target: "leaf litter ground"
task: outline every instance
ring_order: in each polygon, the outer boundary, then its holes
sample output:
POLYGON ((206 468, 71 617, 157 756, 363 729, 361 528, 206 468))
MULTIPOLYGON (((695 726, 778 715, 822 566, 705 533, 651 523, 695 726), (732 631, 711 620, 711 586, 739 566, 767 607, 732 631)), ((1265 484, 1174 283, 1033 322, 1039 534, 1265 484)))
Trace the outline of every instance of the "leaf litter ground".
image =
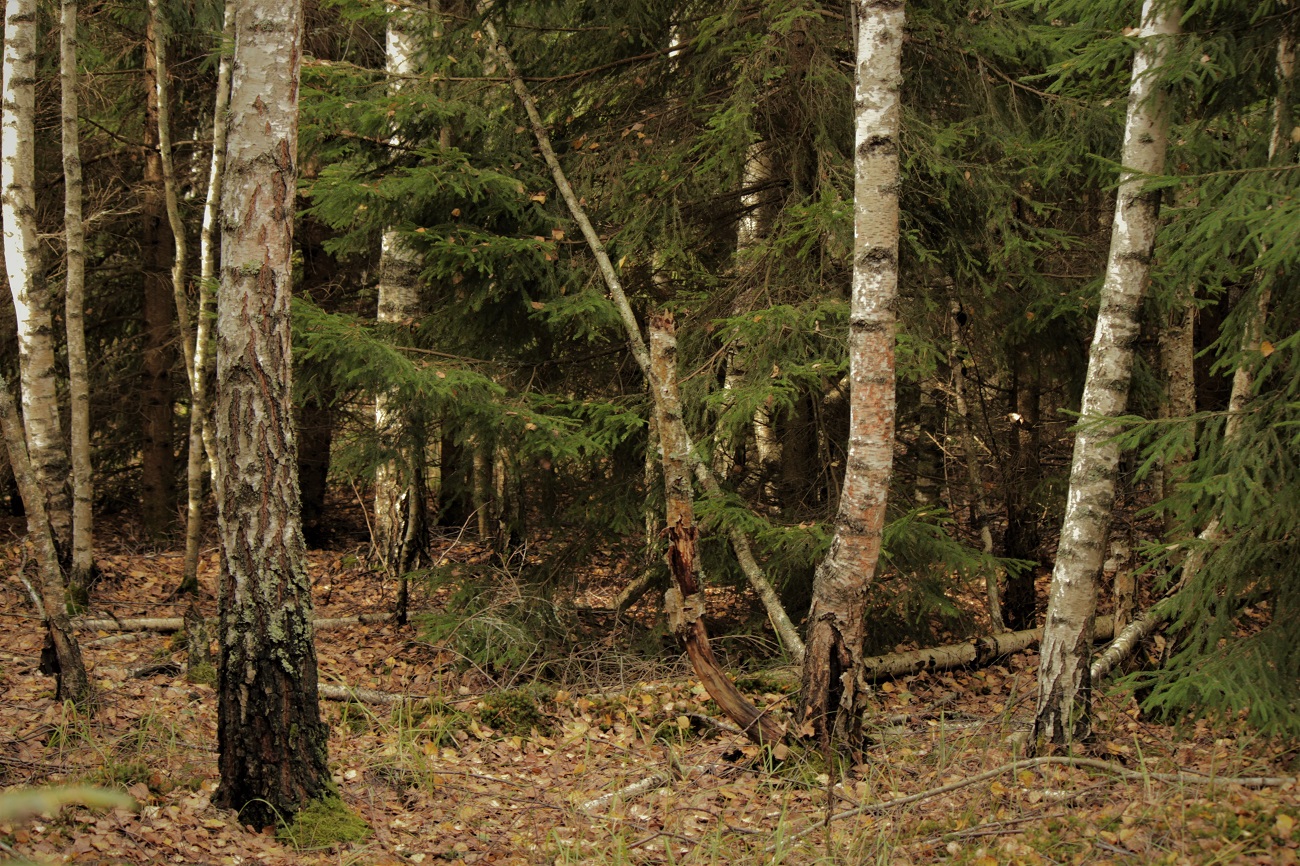
MULTIPOLYGON (((1161 781, 1150 774, 1182 771, 1216 778, 1295 775, 1295 747, 1258 739, 1240 725, 1189 724, 1176 729, 1147 723, 1122 689, 1100 698, 1092 757, 1138 772, 1124 778, 1101 768, 1047 765, 1007 770, 989 779, 893 808, 889 802, 975 776, 1011 762, 1032 708, 1034 653, 1022 653, 983 670, 920 674, 878 686, 871 745, 860 764, 827 766, 819 755, 794 752, 776 767, 727 724, 681 660, 647 662, 621 652, 617 635, 575 635, 587 660, 605 656, 597 677, 502 684, 407 627, 383 623, 318 632, 321 683, 433 698, 403 706, 324 701, 333 773, 341 797, 372 829, 366 841, 303 849, 279 840, 271 828, 251 828, 209 801, 217 785, 214 691, 170 671, 135 677, 149 665, 184 661, 181 645, 168 634, 83 634, 86 656, 104 703, 97 717, 83 718, 53 699, 53 682, 37 673, 41 637, 22 586, 13 578, 0 588, 0 781, 7 789, 78 781, 120 788, 137 798, 141 810, 100 813, 72 806, 55 815, 0 822, 0 856, 36 862, 238 864, 881 863, 885 864, 1224 863, 1295 864, 1300 843, 1300 790, 1294 782, 1256 789, 1224 782, 1161 781), (825 824, 828 802, 836 814, 875 804, 874 811, 825 824)), ((122 541, 104 556, 93 612, 121 617, 180 616, 185 603, 160 602, 180 580, 180 553, 140 554, 122 541)), ((319 618, 387 611, 392 594, 353 551, 311 552, 319 618)), ((790 711, 792 672, 780 669, 741 677, 753 701, 780 715, 790 711)), ((488 555, 462 542, 453 555, 470 562, 488 555)), ((24 566, 13 545, 5 563, 11 576, 24 566)), ((210 587, 217 554, 209 551, 202 570, 210 587)))

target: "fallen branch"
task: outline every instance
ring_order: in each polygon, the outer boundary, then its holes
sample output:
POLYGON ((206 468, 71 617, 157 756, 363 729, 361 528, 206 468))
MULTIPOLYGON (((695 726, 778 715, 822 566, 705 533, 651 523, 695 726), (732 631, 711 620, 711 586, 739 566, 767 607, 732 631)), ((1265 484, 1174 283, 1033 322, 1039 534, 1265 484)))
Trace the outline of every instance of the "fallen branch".
MULTIPOLYGON (((73 620, 73 627, 82 630, 117 632, 132 632, 147 631, 161 633, 171 633, 183 630, 185 621, 180 617, 168 617, 164 618, 135 618, 81 619, 73 620)), ((390 622, 392 618, 391 614, 363 614, 354 616, 333 618, 320 618, 313 621, 313 628, 318 630, 337 628, 361 624, 380 624, 390 622)), ((209 624, 216 625, 216 619, 208 619, 209 624)))
MULTIPOLYGON (((867 814, 879 814, 907 805, 939 796, 1012 772, 1047 765, 1061 765, 1101 770, 1122 778, 1185 784, 1216 784, 1237 785, 1250 788, 1276 787, 1300 782, 1299 777, 1234 777, 1212 776, 1189 772, 1161 773, 1133 770, 1115 763, 1091 758, 1068 756, 1043 756, 1012 762, 961 780, 896 799, 862 806, 832 815, 828 820, 836 820, 867 814)), ((818 823, 790 837, 789 842, 795 842, 825 828, 825 823, 818 823)), ((779 846, 773 845, 764 850, 767 854, 774 852, 779 846)))
POLYGON ((317 688, 318 696, 323 699, 337 701, 347 701, 388 706, 393 706, 408 702, 416 702, 428 699, 428 696, 384 692, 368 688, 337 685, 319 684, 317 688))
MULTIPOLYGON (((998 658, 1025 650, 1042 640, 1042 627, 1035 629, 986 636, 957 644, 872 657, 864 660, 864 675, 871 681, 908 675, 924 671, 945 670, 971 665, 985 665, 998 658)), ((1094 630, 1094 640, 1109 640, 1113 633, 1113 619, 1107 615, 1096 618, 1094 630)))

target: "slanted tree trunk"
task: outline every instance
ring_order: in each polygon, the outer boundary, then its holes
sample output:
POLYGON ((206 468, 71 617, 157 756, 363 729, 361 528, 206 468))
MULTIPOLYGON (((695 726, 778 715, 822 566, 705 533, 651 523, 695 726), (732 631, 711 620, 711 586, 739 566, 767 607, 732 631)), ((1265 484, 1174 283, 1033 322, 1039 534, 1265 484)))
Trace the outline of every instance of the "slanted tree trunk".
POLYGON ((4 111, 0 135, 0 210, 2 214, 6 271, 16 313, 21 390, 21 408, 28 452, 36 480, 44 494, 44 503, 61 563, 69 559, 72 537, 71 503, 67 483, 71 468, 59 416, 51 303, 38 246, 36 219, 35 172, 36 0, 7 0, 2 83, 4 111))
POLYGON ((159 139, 155 24, 151 16, 146 24, 144 76, 145 88, 144 166, 140 210, 140 240, 142 263, 142 323, 143 333, 141 401, 142 436, 141 463, 141 515, 145 534, 156 539, 171 530, 174 519, 175 496, 173 434, 174 411, 171 376, 175 355, 174 325, 175 307, 169 273, 172 262, 170 232, 166 229, 165 182, 159 139))
POLYGON ((319 715, 311 594, 300 522, 291 390, 290 304, 297 149, 297 104, 302 56, 302 14, 298 2, 241 0, 236 13, 226 181, 223 195, 221 275, 217 320, 216 463, 221 550, 218 688, 219 804, 240 810, 241 820, 260 826, 291 818, 306 802, 328 791, 327 730, 319 715))
POLYGON ((41 671, 58 676, 57 696, 87 708, 94 708, 95 697, 68 614, 62 576, 45 506, 45 498, 28 457, 22 424, 7 382, 0 374, 0 424, 12 468, 25 505, 29 538, 35 549, 40 578, 41 613, 47 631, 46 650, 42 654, 41 671))
POLYGON ((701 590, 696 528, 694 523, 692 487, 689 459, 691 444, 682 421, 676 374, 676 344, 673 321, 670 313, 653 318, 650 327, 650 345, 656 426, 661 431, 662 459, 664 473, 669 566, 676 584, 666 593, 665 606, 671 627, 689 656, 694 670, 709 694, 755 743, 773 745, 783 738, 783 731, 774 719, 755 708, 726 676, 712 651, 705 622, 705 598, 701 590))
POLYGON ((1085 383, 1081 424, 1076 434, 1067 505, 1053 576, 1039 664, 1035 741, 1066 744, 1090 732, 1090 648, 1097 597, 1097 580, 1102 564, 1118 472, 1119 447, 1113 440, 1117 428, 1104 420, 1122 414, 1126 405, 1138 328, 1138 316, 1156 236, 1159 193, 1146 191, 1146 177, 1163 173, 1168 119, 1165 96, 1156 75, 1181 18, 1175 4, 1156 0, 1144 0, 1140 33, 1141 45, 1134 61, 1122 155, 1123 173, 1116 201, 1110 252, 1085 383))
MULTIPOLYGON (((523 79, 491 22, 484 20, 484 29, 492 49, 497 53, 526 112, 540 151, 573 218, 577 222, 597 264, 626 332, 629 348, 648 383, 651 379, 650 357, 638 323, 614 266, 559 163, 535 103, 523 79)), ((758 564, 746 535, 740 530, 733 527, 727 530, 737 561, 751 586, 757 593, 782 644, 798 662, 803 662, 804 645, 781 603, 778 595, 758 564)), ((690 459, 697 478, 710 496, 719 497, 723 493, 709 465, 692 447, 690 459)), ((480 12, 485 4, 479 4, 480 12)))
MULTIPOLYGON (((381 441, 406 443, 399 458, 383 462, 376 468, 374 502, 374 546, 386 570, 405 585, 399 561, 404 538, 410 530, 418 536, 424 533, 424 527, 408 527, 408 519, 414 515, 423 516, 423 509, 411 510, 411 497, 424 495, 424 491, 415 489, 416 463, 424 459, 422 449, 411 448, 407 429, 412 419, 405 408, 394 404, 388 396, 380 394, 375 400, 375 429, 381 441)), ((379 322, 397 325, 411 323, 419 317, 421 309, 420 286, 421 261, 419 255, 410 249, 396 228, 390 227, 382 235, 379 270, 377 318, 379 322)), ((390 76, 390 90, 401 89, 404 78, 414 72, 420 45, 413 29, 412 13, 399 6, 390 5, 386 40, 386 69, 390 76)))
POLYGON ((89 378, 84 325, 85 259, 85 236, 83 218, 83 186, 78 123, 77 0, 64 0, 61 4, 60 43, 60 73, 62 148, 65 189, 64 215, 66 268, 65 318, 69 374, 70 440, 73 533, 70 570, 68 576, 69 595, 79 604, 87 601, 88 587, 93 569, 93 468, 91 463, 89 378))
POLYGON ((898 283, 900 90, 904 8, 898 0, 859 0, 855 106, 855 233, 848 350, 850 363, 850 423, 847 468, 829 551, 815 573, 798 715, 824 745, 834 736, 856 748, 860 739, 866 685, 862 670, 867 588, 878 566, 893 457, 895 406, 895 303, 898 283))

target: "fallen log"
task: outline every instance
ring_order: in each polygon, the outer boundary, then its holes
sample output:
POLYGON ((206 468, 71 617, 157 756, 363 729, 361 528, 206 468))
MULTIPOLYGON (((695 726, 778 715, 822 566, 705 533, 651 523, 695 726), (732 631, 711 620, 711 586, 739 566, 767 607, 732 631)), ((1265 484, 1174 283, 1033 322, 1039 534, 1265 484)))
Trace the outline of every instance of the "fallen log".
MULTIPOLYGON (((980 637, 963 643, 873 657, 864 660, 865 676, 872 681, 909 675, 925 671, 946 670, 971 665, 979 666, 991 663, 994 659, 1027 649, 1040 641, 1044 630, 1040 628, 980 637)), ((1094 640, 1109 640, 1113 634, 1113 619, 1109 616, 1098 616, 1095 621, 1094 640)))
MULTIPOLYGON (((74 627, 81 630, 116 632, 127 632, 148 631, 160 633, 174 633, 184 629, 184 621, 182 617, 167 617, 163 618, 119 618, 77 619, 73 620, 74 627)), ((313 621, 313 627, 318 630, 336 628, 360 624, 380 624, 392 621, 392 614, 362 614, 354 616, 331 618, 320 618, 313 621)), ((216 618, 206 620, 211 625, 216 625, 216 618)))

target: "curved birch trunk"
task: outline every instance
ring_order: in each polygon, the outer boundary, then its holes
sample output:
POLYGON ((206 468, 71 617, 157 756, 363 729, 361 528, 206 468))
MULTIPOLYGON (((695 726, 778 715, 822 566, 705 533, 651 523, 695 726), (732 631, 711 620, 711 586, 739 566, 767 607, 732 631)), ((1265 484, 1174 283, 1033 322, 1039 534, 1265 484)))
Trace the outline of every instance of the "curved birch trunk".
POLYGON ((216 287, 216 246, 222 183, 225 168, 227 117, 230 93, 231 61, 227 48, 234 36, 234 0, 225 0, 221 53, 213 118, 213 144, 200 240, 200 270, 198 304, 195 318, 193 360, 189 367, 191 399, 187 453, 187 490, 186 543, 182 582, 177 592, 198 593, 198 566, 202 536, 203 479, 205 455, 211 463, 215 456, 215 445, 209 413, 208 385, 213 358, 211 342, 212 310, 216 287))
POLYGON ((1168 119, 1165 96, 1154 73, 1163 61, 1170 38, 1179 31, 1180 14, 1174 4, 1156 0, 1144 0, 1140 35, 1142 43, 1134 60, 1122 157, 1123 175, 1117 196, 1110 252, 1090 354, 1081 411, 1082 423, 1076 434, 1067 505, 1051 587, 1039 665, 1034 741, 1066 744, 1089 733, 1090 695, 1089 656, 1097 598, 1097 585, 1114 498, 1119 456, 1115 424, 1104 421, 1125 411, 1139 326, 1138 318, 1156 236, 1159 193, 1145 191, 1147 177, 1163 173, 1168 119))
POLYGON ((217 317, 216 470, 219 474, 218 519, 221 543, 218 703, 219 787, 214 798, 221 805, 241 810, 241 820, 260 826, 290 819, 305 803, 328 792, 327 729, 319 715, 311 594, 300 522, 291 387, 292 376, 290 310, 298 128, 297 105, 302 55, 302 13, 298 2, 243 0, 237 5, 225 190, 223 194, 221 276, 217 317))
MULTIPOLYGON (((1215 516, 1198 535, 1198 545, 1180 562, 1181 574, 1177 585, 1167 596, 1124 627, 1112 643, 1091 665, 1090 676, 1093 684, 1107 676, 1115 666, 1133 653, 1143 640, 1170 617, 1175 610, 1174 596, 1193 580, 1204 565, 1213 549, 1223 540, 1224 533, 1219 519, 1215 516)), ((1239 361, 1234 372, 1224 436, 1229 444, 1240 436, 1241 421, 1252 394, 1264 327, 1270 302, 1270 294, 1266 284, 1258 292, 1242 332, 1239 361)), ((1280 156, 1286 150, 1285 132, 1292 128, 1289 108, 1295 69, 1295 41, 1291 33, 1284 31, 1279 40, 1276 57, 1278 91, 1274 100, 1274 110, 1268 157, 1270 165, 1280 165, 1280 156)))
POLYGON ((895 0, 859 0, 855 103, 854 255, 848 348, 850 364, 850 425, 846 471, 830 549, 815 573, 803 669, 799 711, 803 730, 810 730, 825 746, 833 736, 856 748, 860 738, 862 702, 867 690, 863 669, 866 593, 878 565, 893 458, 895 407, 895 303, 898 282, 900 85, 904 6, 895 0))
POLYGON ((0 134, 0 210, 2 214, 6 271, 16 312, 23 425, 32 468, 45 500, 45 507, 61 562, 70 554, 72 537, 71 504, 67 484, 70 466, 59 415, 50 296, 39 254, 36 220, 35 167, 36 1, 32 0, 7 0, 2 83, 4 111, 0 134))
POLYGON ((83 184, 78 125, 77 0, 64 0, 61 4, 60 41, 60 71, 62 150, 65 190, 64 216, 66 269, 65 320, 69 374, 70 442, 73 529, 70 572, 68 576, 69 592, 77 602, 84 604, 93 567, 93 472, 90 447, 90 398, 84 322, 85 262, 85 237, 83 215, 83 184))
MULTIPOLYGON (((622 321, 632 354, 648 384, 653 380, 649 352, 637 321, 617 273, 600 239, 567 179, 550 143, 550 139, 533 99, 492 23, 484 20, 484 31, 507 72, 517 97, 524 106, 540 151, 573 218, 582 232, 622 321)), ((803 663, 805 647, 782 605, 778 595, 755 558, 748 537, 739 529, 729 528, 727 532, 739 565, 759 597, 779 639, 797 663, 803 663)), ((690 441, 688 431, 682 429, 689 447, 688 459, 697 479, 711 497, 722 496, 721 488, 708 464, 690 441)))
POLYGON ((45 498, 28 457, 22 425, 7 382, 0 374, 0 423, 15 478, 25 505, 29 538, 35 549, 40 578, 39 595, 42 617, 47 633, 46 649, 52 650, 53 659, 42 653, 41 671, 58 676, 57 698, 70 700, 84 708, 94 709, 95 697, 68 613, 61 572, 45 506, 45 498))

